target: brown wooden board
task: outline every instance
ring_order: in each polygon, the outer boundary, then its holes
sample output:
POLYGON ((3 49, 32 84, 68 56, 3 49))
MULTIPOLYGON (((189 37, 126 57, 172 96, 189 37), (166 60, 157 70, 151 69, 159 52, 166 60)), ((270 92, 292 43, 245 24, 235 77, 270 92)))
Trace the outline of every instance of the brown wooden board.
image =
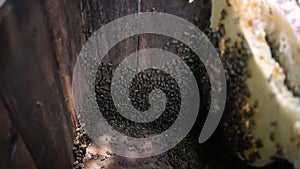
POLYGON ((79 3, 74 1, 55 1, 47 2, 35 0, 26 1, 18 0, 7 1, 3 8, 8 10, 1 17, 0 29, 1 31, 0 84, 1 99, 7 106, 12 122, 23 138, 38 168, 71 168, 73 159, 72 154, 73 131, 75 118, 71 103, 70 88, 72 69, 76 56, 82 45, 83 35, 81 32, 81 13, 79 7, 79 3))
MULTIPOLYGON (((160 156, 142 159, 129 159, 113 155, 102 150, 92 143, 93 145, 88 147, 88 153, 92 158, 88 160, 84 165, 88 168, 98 167, 113 168, 150 168, 154 167, 161 168, 201 168, 205 167, 207 158, 203 153, 200 146, 197 142, 197 132, 201 129, 200 125, 198 129, 194 130, 194 135, 190 136, 172 150, 160 156)), ((82 4, 83 8, 85 21, 85 25, 86 37, 90 36, 92 32, 98 29, 106 23, 122 16, 133 13, 139 12, 139 1, 126 1, 126 4, 118 4, 113 1, 106 3, 103 1, 88 1, 82 4), (135 5, 135 9, 131 7, 135 5), (103 4, 107 5, 104 8, 103 4), (126 8, 126 5, 131 6, 126 8), (118 5, 125 5, 121 7, 118 5)), ((189 4, 188 1, 183 0, 177 1, 153 1, 141 1, 140 8, 140 12, 164 12, 176 15, 190 21, 204 29, 208 22, 210 5, 209 0, 208 2, 200 1, 196 1, 192 4, 189 4), (198 6, 205 6, 202 11, 198 11, 198 6), (199 22, 201 18, 204 22, 199 22)), ((146 34, 147 35, 141 35, 129 38, 121 42, 109 52, 108 56, 109 56, 108 62, 112 62, 114 64, 118 64, 122 59, 135 51, 153 47, 158 48, 163 48, 170 40, 170 38, 146 34)), ((176 46, 170 49, 174 53, 178 54, 177 50, 176 46)), ((146 60, 140 60, 138 64, 143 64, 149 62, 146 60)))
POLYGON ((23 169, 24 168, 36 169, 37 168, 29 151, 25 143, 24 144, 24 140, 18 131, 17 132, 16 126, 13 125, 10 119, 9 114, 4 104, 0 101, 0 122, 1 126, 0 135, 0 168, 2 168, 19 169, 21 165, 23 169))
MULTIPOLYGON (((12 168, 38 168, 61 169, 72 168, 73 158, 72 146, 77 122, 72 100, 71 86, 73 70, 76 58, 82 47, 91 34, 109 22, 126 15, 141 12, 152 11, 169 13, 183 18, 193 23, 203 30, 207 27, 210 14, 210 1, 204 0, 195 0, 191 3, 186 0, 141 0, 140 6, 138 0, 15 0, 8 0, 0 10, 0 122, 6 125, 0 129, 0 152, 1 168, 9 168, 4 164, 7 159, 9 149, 7 145, 9 140, 7 135, 11 127, 18 136, 16 155, 11 164, 12 168), (28 159, 20 160, 20 155, 26 155, 28 159)), ((87 166, 104 166, 110 168, 193 168, 206 165, 207 159, 203 153, 203 145, 197 144, 197 138, 201 125, 196 125, 190 136, 168 153, 161 156, 140 160, 134 160, 116 156, 112 156, 93 144, 87 150, 98 154, 98 160, 85 162, 87 166)), ((110 59, 115 65, 131 53, 145 48, 154 47, 163 48, 170 39, 166 37, 149 35, 140 35, 125 40, 109 52, 110 59)), ((218 140, 215 152, 220 152, 227 155, 225 150, 217 148, 223 148, 222 142, 218 140)), ((181 53, 176 45, 168 49, 176 54, 181 53)), ((222 163, 225 158, 216 158, 215 162, 222 163)), ((140 61, 141 64, 148 61, 140 61)), ((219 139, 218 136, 211 139, 219 139)))
MULTIPOLYGON (((0 84, 1 98, 6 105, 13 123, 22 136, 36 164, 40 168, 71 168, 73 159, 72 154, 73 131, 75 127, 76 118, 72 103, 71 90, 72 70, 74 66, 76 58, 86 39, 90 36, 92 32, 98 29, 105 24, 119 17, 138 12, 138 1, 133 0, 125 1, 112 0, 112 1, 101 0, 97 1, 73 1, 69 0, 59 1, 47 1, 31 0, 27 1, 15 0, 8 0, 1 10, 1 21, 0 25, 1 35, 0 80, 0 84)), ((198 1, 191 4, 184 0, 177 0, 175 1, 142 1, 141 6, 141 11, 151 11, 155 10, 169 13, 177 15, 194 22, 208 19, 208 10, 199 12, 198 7, 202 1, 198 1)), ((156 42, 161 42, 158 46, 163 45, 164 41, 160 41, 160 37, 154 37, 150 41, 146 37, 141 37, 141 43, 139 44, 136 37, 120 45, 111 51, 113 60, 117 59, 117 55, 125 56, 140 48, 144 48, 156 42)))

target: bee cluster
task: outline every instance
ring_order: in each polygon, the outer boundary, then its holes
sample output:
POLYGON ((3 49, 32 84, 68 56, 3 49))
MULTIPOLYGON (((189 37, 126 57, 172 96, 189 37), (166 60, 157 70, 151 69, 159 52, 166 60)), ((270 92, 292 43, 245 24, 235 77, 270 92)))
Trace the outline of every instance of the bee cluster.
MULTIPOLYGON (((158 134, 163 131, 164 131, 170 127, 176 119, 180 106, 180 95, 179 88, 174 79, 173 79, 167 74, 162 71, 155 69, 148 69, 137 74, 133 77, 130 89, 128 89, 121 85, 122 75, 116 82, 117 87, 115 92, 119 94, 118 97, 121 97, 121 99, 128 99, 125 94, 125 90, 129 90, 129 98, 132 104, 137 110, 144 111, 148 110, 151 106, 149 102, 149 94, 155 89, 162 90, 165 94, 168 100, 166 106, 165 110, 160 117, 153 121, 148 123, 137 123, 131 120, 124 117, 118 112, 111 95, 112 73, 112 64, 101 64, 98 73, 96 77, 96 91, 97 102, 100 110, 108 122, 114 129, 131 137, 139 138, 143 137, 147 137, 151 135, 158 134)), ((122 70, 122 73, 130 74, 134 72, 133 68, 127 67, 122 70)), ((127 111, 126 109, 121 111, 127 111)))
MULTIPOLYGON (((174 51, 182 60, 189 68, 192 72, 197 82, 199 92, 201 100, 197 119, 193 127, 187 136, 177 145, 172 149, 165 153, 169 157, 169 161, 173 168, 205 168, 210 157, 209 153, 209 147, 206 146, 209 144, 201 145, 198 142, 198 138, 207 115, 209 109, 210 103, 210 91, 211 89, 209 77, 204 65, 197 55, 186 45, 176 40, 170 40, 164 47, 165 50, 174 51)), ((181 70, 181 69, 176 62, 172 63, 168 63, 167 68, 172 66, 181 70)))
MULTIPOLYGON (((98 68, 95 83, 95 90, 98 106, 102 114, 109 124, 111 126, 117 131, 127 135, 128 136, 138 138, 144 138, 159 134, 169 128, 175 121, 179 112, 181 99, 180 93, 185 91, 179 89, 178 85, 175 79, 165 72, 157 69, 148 69, 140 72, 134 76, 129 91, 129 97, 133 106, 138 110, 144 111, 152 107, 149 101, 149 95, 155 88, 163 91, 167 99, 165 110, 156 120, 148 123, 137 123, 130 120, 121 115, 117 110, 114 104, 111 94, 111 87, 114 68, 113 64, 109 63, 101 63, 98 68)), ((172 168, 203 168, 207 165, 208 155, 204 153, 207 149, 198 143, 198 137, 205 120, 205 118, 209 109, 210 97, 210 87, 209 78, 204 66, 199 58, 193 53, 191 49, 182 43, 176 40, 170 40, 162 49, 172 51, 175 53, 185 62, 193 73, 198 85, 201 99, 200 110, 196 123, 189 134, 177 146, 163 154, 153 157, 158 159, 158 161, 165 161, 163 164, 172 168), (161 159, 169 159, 166 161, 161 159)), ((79 144, 74 145, 74 156, 75 160, 74 167, 81 168, 85 152, 79 144)), ((175 60, 164 65, 164 69, 168 70, 169 68, 182 70, 182 69, 175 60)), ((123 93, 126 88, 119 86, 117 92, 121 98, 128 99, 123 93)), ((134 72, 133 68, 127 67, 121 72, 130 74, 134 72)), ((118 79, 121 81, 124 79, 118 79)), ((146 166, 147 164, 142 164, 146 166)))
MULTIPOLYGON (((224 27, 222 23, 220 23, 216 32, 213 33, 210 38, 219 51, 221 60, 222 60, 226 75, 227 83, 227 97, 224 115, 223 120, 223 127, 226 141, 230 142, 234 151, 241 153, 246 149, 248 149, 254 146, 258 148, 264 145, 262 145, 260 140, 255 138, 251 133, 251 128, 255 123, 254 119, 250 119, 254 114, 254 112, 257 106, 257 103, 252 105, 248 103, 247 99, 251 94, 246 84, 246 79, 251 76, 251 72, 247 68, 247 62, 249 57, 251 56, 244 39, 240 32, 236 34, 240 39, 240 41, 236 41, 233 46, 226 44, 220 44, 220 39, 223 39, 224 43, 227 43, 231 41, 231 39, 224 39, 225 31, 224 27)), ((258 152, 251 154, 248 158, 244 157, 249 162, 253 161, 260 156, 258 152)), ((224 16, 220 19, 224 18, 224 16)))
POLYGON ((274 31, 271 25, 279 21, 269 20, 270 23, 265 23, 267 19, 258 17, 266 17, 255 10, 261 10, 271 16, 275 11, 281 14, 279 7, 273 4, 267 9, 266 1, 262 2, 261 6, 257 7, 255 1, 241 1, 234 4, 229 1, 213 1, 212 18, 211 30, 209 36, 214 45, 217 49, 225 69, 227 84, 227 99, 222 124, 222 139, 226 146, 227 153, 236 154, 240 159, 232 161, 240 161, 240 167, 234 167, 230 164, 225 163, 228 167, 212 167, 215 168, 241 168, 247 164, 258 167, 271 168, 293 168, 292 164, 285 160, 279 160, 278 158, 286 159, 294 163, 296 168, 299 163, 298 158, 293 157, 299 155, 294 148, 287 148, 285 140, 288 136, 284 135, 293 129, 290 121, 283 120, 289 114, 296 114, 297 108, 289 112, 288 107, 292 105, 285 104, 288 97, 282 89, 286 87, 290 90, 297 96, 297 91, 294 86, 290 83, 296 75, 290 72, 290 77, 283 64, 288 64, 283 55, 289 48, 283 37, 279 39, 275 34, 271 35, 270 32, 274 31), (282 84, 281 78, 287 76, 284 86, 282 84), (278 128, 284 128, 287 132, 280 133, 278 128), (276 87, 271 86, 276 83, 276 87), (284 94, 285 99, 281 99, 284 94), (245 162, 241 164, 241 160, 245 162))
POLYGON ((86 153, 86 149, 89 145, 90 144, 90 140, 88 136, 86 134, 84 130, 80 124, 78 122, 77 127, 75 130, 76 133, 73 145, 73 156, 74 158, 73 169, 80 169, 84 167, 84 164, 83 164, 86 153))
MULTIPOLYGON (((255 109, 256 105, 250 105, 247 101, 247 99, 251 94, 246 84, 246 78, 251 77, 251 72, 247 68, 247 61, 251 54, 248 50, 247 46, 241 33, 237 32, 237 35, 240 39, 240 41, 236 41, 233 46, 228 44, 231 42, 231 38, 225 38, 226 31, 222 22, 225 18, 227 14, 224 9, 221 13, 220 23, 214 31, 212 30, 207 31, 209 38, 217 50, 224 67, 225 71, 226 78, 227 84, 227 91, 226 104, 222 120, 221 127, 224 132, 222 132, 221 137, 225 140, 225 145, 229 145, 235 152, 242 152, 247 149, 253 146, 257 146, 258 148, 262 145, 260 140, 256 140, 254 136, 251 133, 251 126, 255 125, 255 121, 251 119, 252 120, 248 120, 253 116, 255 109), (241 109, 243 111, 241 114, 241 109)), ((259 153, 252 153, 247 160, 251 161, 259 157, 259 153)))

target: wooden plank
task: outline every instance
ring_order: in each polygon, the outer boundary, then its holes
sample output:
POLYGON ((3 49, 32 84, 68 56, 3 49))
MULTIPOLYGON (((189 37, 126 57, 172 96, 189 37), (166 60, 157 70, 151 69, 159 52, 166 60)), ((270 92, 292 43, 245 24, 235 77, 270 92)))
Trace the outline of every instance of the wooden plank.
MULTIPOLYGON (((5 6, 6 12, 1 14, 1 22, 0 29, 3 36, 1 36, 1 43, 4 42, 1 46, 0 71, 0 89, 2 98, 8 106, 11 115, 14 122, 18 127, 32 153, 34 160, 39 168, 71 168, 73 159, 72 154, 73 131, 76 119, 71 99, 71 82, 72 70, 77 56, 82 46, 82 42, 93 30, 114 18, 109 18, 113 12, 118 16, 122 16, 122 11, 132 13, 136 12, 135 3, 126 2, 122 3, 110 1, 96 2, 88 2, 88 14, 83 11, 84 2, 58 1, 45 2, 32 0, 27 2, 15 0, 16 1, 9 1, 5 6), (107 12, 100 20, 97 16, 102 10, 107 12), (85 15, 93 16, 91 22, 87 20, 85 15), (98 4, 99 8, 95 8, 98 4), (80 13, 80 5, 82 9, 80 13), (112 8, 105 8, 108 6, 112 8)), ((110 52, 113 54, 126 53, 132 43, 123 43, 128 46, 122 46, 117 50, 110 52)), ((136 49, 136 44, 134 44, 132 49, 136 49)))
POLYGON ((10 120, 9 114, 3 103, 0 100, 0 122, 1 126, 0 135, 0 151, 1 149, 0 158, 0 168, 4 169, 8 168, 13 169, 19 169, 21 165, 23 169, 28 169, 38 169, 37 168, 29 151, 22 137, 10 120))
MULTIPOLYGON (((1 97, 7 106, 12 120, 27 146, 38 168, 71 168, 73 159, 72 154, 73 131, 75 127, 76 119, 72 103, 71 88, 72 72, 77 55, 85 41, 91 34, 105 24, 119 17, 138 12, 138 0, 121 1, 117 0, 98 0, 77 1, 67 0, 60 1, 20 0, 9 0, 1 10, 0 30, 1 34, 0 41, 0 89, 1 97)), ((153 10, 171 13, 189 20, 203 28, 209 16, 209 4, 202 0, 194 1, 191 5, 185 0, 170 0, 162 2, 157 0, 141 1, 141 11, 149 11, 153 10), (203 4, 208 5, 207 9, 203 4)), ((152 159, 147 159, 148 163, 158 163, 162 166, 168 166, 172 160, 174 166, 201 166, 200 155, 200 146, 196 146, 196 133, 192 142, 183 143, 167 156, 159 156, 152 159), (193 151, 192 156, 187 156, 183 159, 179 157, 184 151, 193 151), (194 161, 189 165, 189 157, 194 161)), ((166 39, 159 37, 149 37, 145 36, 137 37, 130 38, 121 43, 108 53, 112 61, 116 64, 129 54, 139 49, 150 47, 155 44, 157 48, 164 45, 166 39)), ((108 158, 107 167, 119 166, 120 163, 132 167, 140 167, 140 162, 120 157, 108 158)))
POLYGON ((72 108, 70 100, 70 85, 72 70, 72 62, 74 63, 76 56, 82 45, 81 41, 84 37, 81 31, 81 25, 80 6, 78 2, 70 1, 54 1, 51 4, 36 0, 25 1, 19 0, 12 0, 7 2, 3 8, 11 9, 2 16, 0 25, 1 39, 1 43, 0 72, 0 85, 1 97, 7 106, 13 122, 24 139, 29 149, 38 168, 71 168, 73 159, 72 152, 74 112, 72 112, 72 108))
MULTIPOLYGON (((191 134, 186 138, 177 146, 175 148, 164 154, 148 158, 140 159, 131 159, 113 155, 108 152, 106 152, 93 143, 87 149, 87 159, 84 164, 86 168, 104 167, 105 168, 176 168, 205 168, 208 158, 204 145, 198 144, 198 135, 201 129, 201 121, 199 121, 193 129, 191 134)), ((141 1, 140 8, 141 12, 153 11, 170 13, 188 20, 203 29, 207 26, 207 21, 210 14, 210 3, 202 0, 196 1, 190 4, 185 0, 168 0, 164 1, 154 0, 148 0, 146 1, 141 1), (199 11, 199 7, 203 7, 203 11, 199 11)), ((96 30, 106 23, 115 19, 121 16, 131 14, 138 10, 138 0, 131 3, 133 4, 123 4, 121 9, 114 0, 108 3, 99 0, 97 4, 93 1, 88 1, 83 10, 86 16, 93 16, 85 18, 90 22, 86 23, 88 30, 96 30), (103 10, 104 7, 108 10, 103 10), (134 6, 137 8, 130 8, 134 6), (95 11, 99 11, 96 14, 95 11)), ((123 58, 136 51, 147 48, 163 48, 170 39, 166 37, 151 35, 140 35, 123 41, 111 50, 108 54, 113 64, 119 63, 123 58)), ((183 54, 177 52, 177 44, 170 50, 174 53, 183 56, 183 54)), ((149 61, 141 60, 138 64, 142 64, 149 61)), ((207 91, 203 90, 202 93, 207 91)))

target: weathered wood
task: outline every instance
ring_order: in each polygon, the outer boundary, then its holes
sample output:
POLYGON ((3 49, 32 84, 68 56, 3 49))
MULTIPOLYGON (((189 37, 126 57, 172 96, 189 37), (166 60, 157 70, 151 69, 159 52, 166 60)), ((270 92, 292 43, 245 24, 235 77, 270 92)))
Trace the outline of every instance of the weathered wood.
MULTIPOLYGON (((208 159, 208 155, 204 154, 206 151, 204 147, 197 142, 198 137, 201 127, 201 122, 195 125, 195 126, 190 135, 186 138, 177 146, 172 150, 162 155, 149 158, 139 159, 130 159, 114 155, 112 156, 92 143, 92 146, 88 147, 87 152, 93 157, 84 164, 88 168, 98 167, 113 168, 201 168, 205 167, 208 159)), ((196 1, 190 4, 185 0, 169 0, 165 1, 153 0, 149 0, 145 1, 141 1, 140 8, 140 12, 147 12, 151 11, 162 12, 173 14, 188 20, 197 25, 203 29, 207 26, 207 22, 209 17, 210 3, 202 1, 196 1), (203 6, 203 10, 199 11, 199 6, 203 6)), ((93 1, 89 1, 83 5, 85 16, 90 15, 94 17, 85 17, 88 22, 87 30, 98 30, 102 25, 100 21, 104 18, 108 18, 110 19, 102 21, 105 23, 121 16, 133 13, 138 10, 138 1, 126 1, 130 4, 125 4, 123 8, 120 8, 113 0, 110 4, 103 2, 98 4, 93 1), (107 10, 103 10, 100 4, 104 4, 107 10), (126 9, 126 5, 131 5, 126 9), (115 13, 115 11, 120 11, 122 12, 115 13), (95 11, 101 11, 96 14, 95 11), (134 6, 137 8, 129 8, 134 6)), ((119 63, 123 58, 136 51, 148 48, 163 48, 171 39, 163 36, 146 34, 126 39, 120 43, 110 51, 108 55, 114 64, 119 63)), ((183 55, 176 51, 176 47, 169 50, 178 55, 183 55)), ((147 63, 147 60, 139 60, 139 64, 147 63)), ((88 37, 91 34, 87 34, 88 37)))
POLYGON ((0 101, 0 122, 1 126, 0 135, 0 148, 1 152, 0 159, 0 168, 4 169, 6 168, 15 169, 19 169, 21 165, 23 169, 35 169, 37 168, 29 151, 25 143, 24 144, 24 140, 10 120, 9 114, 4 104, 0 101))
POLYGON ((3 8, 10 9, 2 16, 0 25, 1 35, 0 82, 1 99, 6 104, 15 127, 17 128, 24 140, 38 168, 71 168, 72 164, 72 158, 73 124, 72 119, 74 119, 70 97, 70 79, 72 71, 72 67, 78 52, 82 46, 81 41, 83 38, 81 31, 81 19, 79 7, 79 3, 74 1, 53 1, 48 3, 36 0, 25 1, 17 0, 7 1, 3 8))
MULTIPOLYGON (((12 122, 29 151, 37 168, 71 168, 73 160, 72 153, 73 136, 76 120, 72 100, 71 89, 72 73, 76 58, 85 41, 91 34, 105 24, 119 17, 138 12, 138 0, 121 1, 117 0, 93 0, 81 1, 65 0, 61 1, 55 0, 51 1, 33 0, 24 1, 20 0, 8 0, 1 10, 0 17, 0 92, 1 99, 5 104, 12 122)), ((209 17, 209 3, 204 0, 195 1, 190 5, 187 0, 168 0, 164 1, 154 0, 141 1, 141 11, 156 11, 170 13, 184 18, 203 28, 209 17)), ((109 55, 115 64, 122 58, 139 49, 150 47, 161 47, 167 42, 166 38, 157 36, 141 35, 139 40, 135 37, 126 40, 110 51, 109 55)), ((196 156, 201 147, 196 146, 197 138, 193 136, 193 145, 189 143, 178 146, 174 158, 183 166, 189 167, 188 160, 178 158, 184 148, 194 153, 191 159, 192 163, 201 163, 196 156)), ((128 159, 114 156, 109 163, 111 167, 120 162, 127 163, 138 168, 139 164, 128 159)), ((174 157, 156 157, 149 162, 168 161, 174 157)))

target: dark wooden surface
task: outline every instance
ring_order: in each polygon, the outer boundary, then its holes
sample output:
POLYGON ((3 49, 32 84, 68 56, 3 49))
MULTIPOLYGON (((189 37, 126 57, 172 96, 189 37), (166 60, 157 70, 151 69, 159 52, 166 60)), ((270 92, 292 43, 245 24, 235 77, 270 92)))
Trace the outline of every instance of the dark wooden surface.
MULTIPOLYGON (((0 97, 1 101, 0 112, 0 120, 8 123, 18 136, 18 143, 16 156, 11 160, 14 166, 25 168, 71 168, 73 160, 72 149, 76 119, 72 101, 71 89, 72 73, 76 58, 84 43, 92 33, 107 23, 122 16, 138 12, 138 0, 82 0, 78 1, 70 0, 30 0, 26 1, 20 0, 8 0, 0 12, 0 97), (26 164, 19 159, 18 153, 28 156, 26 164)), ((203 29, 209 18, 210 5, 209 1, 197 0, 190 4, 185 0, 141 0, 141 11, 153 11, 164 12, 176 15, 188 20, 203 29)), ((156 46, 163 46, 166 41, 161 37, 151 37, 147 34, 139 37, 134 37, 111 51, 113 58, 117 59, 118 55, 124 56, 138 49, 156 46)), ((1 140, 0 145, 6 153, 8 144, 7 135, 10 129, 1 127, 1 140)), ((7 161, 7 152, 5 156, 0 154, 0 161, 7 161)), ((197 148, 190 147, 189 151, 196 151, 197 148)), ((129 159, 120 159, 125 162, 129 159)))
POLYGON ((81 17, 78 3, 63 1, 56 1, 48 2, 33 0, 27 1, 17 0, 7 1, 3 8, 8 8, 8 11, 2 15, 0 26, 1 32, 0 85, 1 99, 9 113, 11 120, 23 139, 35 163, 38 168, 71 168, 72 164, 72 150, 74 113, 71 105, 70 88, 72 66, 75 60, 76 56, 82 45, 84 37, 81 33, 81 17))
POLYGON ((23 167, 21 168, 25 168, 36 169, 37 168, 29 151, 25 143, 24 144, 24 140, 18 131, 16 130, 15 125, 13 125, 10 119, 8 111, 2 102, 0 102, 0 122, 1 126, 0 135, 0 148, 1 152, 0 159, 0 168, 2 168, 19 169, 21 165, 23 167))
MULTIPOLYGON (((73 158, 72 150, 76 118, 73 106, 71 89, 72 73, 76 58, 85 42, 92 33, 107 23, 122 16, 138 12, 138 0, 11 0, 7 0, 6 4, 0 9, 0 125, 0 168, 25 168, 33 169, 37 168, 62 169, 72 168, 73 158)), ((197 144, 197 125, 191 135, 169 152, 161 156, 139 160, 134 160, 116 156, 112 156, 93 144, 88 148, 89 152, 98 154, 98 159, 88 161, 84 164, 89 168, 104 166, 111 169, 116 168, 193 168, 206 164, 205 158, 202 151, 203 147, 197 144)), ((188 20, 203 29, 207 26, 210 14, 210 0, 195 0, 190 4, 185 0, 141 0, 140 12, 153 11, 170 13, 188 20)), ((169 39, 165 37, 149 35, 141 35, 127 39, 115 47, 109 54, 113 63, 118 63, 122 58, 137 50, 152 47, 162 48, 169 39)), ((213 145, 209 151, 213 153, 210 163, 211 168, 221 169, 232 168, 250 168, 241 163, 236 157, 231 155, 222 142, 222 135, 219 130, 211 139, 213 145)), ((285 164, 277 163, 265 168, 286 168, 285 164)))

